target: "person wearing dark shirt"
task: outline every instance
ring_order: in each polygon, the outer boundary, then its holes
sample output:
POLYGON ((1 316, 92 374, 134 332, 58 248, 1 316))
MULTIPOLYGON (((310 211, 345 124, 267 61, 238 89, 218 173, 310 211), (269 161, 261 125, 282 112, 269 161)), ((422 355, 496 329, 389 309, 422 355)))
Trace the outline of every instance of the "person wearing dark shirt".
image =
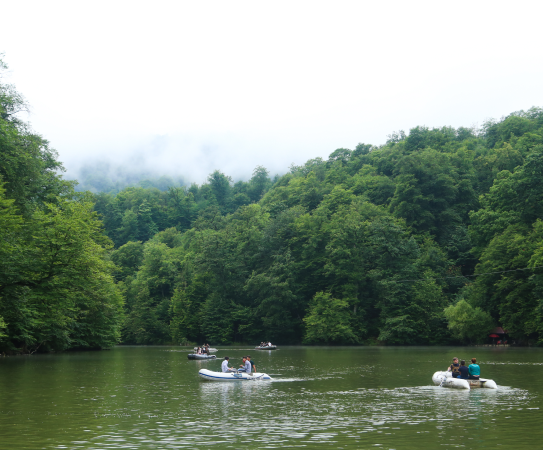
POLYGON ((469 370, 467 366, 465 366, 465 360, 461 360, 460 362, 459 373, 460 373, 459 378, 462 379, 468 379, 469 377, 469 370))
POLYGON ((454 357, 453 360, 453 364, 450 365, 448 369, 448 371, 450 371, 452 372, 452 376, 453 378, 457 378, 459 375, 460 374, 459 369, 460 365, 457 357, 454 357))
POLYGON ((251 356, 250 357, 248 354, 247 359, 250 363, 252 368, 253 373, 254 372, 256 372, 256 366, 252 360, 251 361, 251 356))

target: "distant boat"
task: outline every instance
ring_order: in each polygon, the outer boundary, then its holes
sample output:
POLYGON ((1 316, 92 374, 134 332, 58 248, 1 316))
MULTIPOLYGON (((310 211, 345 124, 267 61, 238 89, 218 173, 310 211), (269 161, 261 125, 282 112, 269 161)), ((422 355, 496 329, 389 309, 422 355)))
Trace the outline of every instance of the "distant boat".
MULTIPOLYGON (((207 350, 211 353, 214 353, 218 351, 219 350, 215 348, 211 348, 211 347, 207 350)), ((195 353, 198 349, 198 347, 194 347, 194 348, 195 353)), ((202 347, 201 347, 202 349, 204 348, 202 347)))
POLYGON ((211 381, 248 381, 267 380, 271 380, 270 376, 264 373, 259 373, 255 372, 250 375, 244 372, 217 372, 211 371, 207 369, 200 369, 198 373, 201 378, 211 381))
POLYGON ((216 359, 216 355, 198 354, 188 354, 188 359, 191 360, 201 360, 216 359))
POLYGON ((277 348, 277 346, 273 345, 269 346, 259 346, 255 347, 255 350, 276 350, 277 348))
POLYGON ((460 389, 483 388, 493 389, 497 389, 497 385, 494 381, 490 379, 480 378, 479 380, 454 378, 452 377, 452 373, 448 371, 439 371, 434 373, 432 379, 435 385, 445 387, 460 389))

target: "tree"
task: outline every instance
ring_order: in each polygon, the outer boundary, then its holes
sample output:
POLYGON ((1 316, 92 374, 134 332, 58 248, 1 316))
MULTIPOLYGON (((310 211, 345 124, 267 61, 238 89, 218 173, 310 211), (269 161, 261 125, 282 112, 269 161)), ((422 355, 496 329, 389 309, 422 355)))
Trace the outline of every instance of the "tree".
POLYGON ((482 343, 494 326, 494 322, 489 313, 484 311, 478 307, 473 308, 467 301, 461 299, 457 304, 451 305, 443 311, 448 321, 448 327, 456 338, 464 342, 475 343, 482 343))
POLYGON ((246 282, 245 289, 256 305, 255 314, 262 322, 262 327, 269 339, 279 343, 287 343, 295 341, 301 325, 298 314, 303 313, 299 296, 296 295, 293 262, 290 252, 287 250, 285 254, 275 256, 273 264, 266 271, 259 273, 253 272, 246 282))
POLYGON ((257 166, 253 171, 253 175, 249 183, 248 194, 252 202, 258 202, 269 188, 271 184, 269 177, 269 173, 267 169, 261 166, 257 166))
MULTIPOLYGON (((0 280, 0 290, 9 277, 8 273, 16 266, 17 253, 20 251, 20 232, 22 221, 22 217, 16 214, 16 210, 14 204, 14 199, 5 199, 5 189, 0 181, 0 273, 4 274, 0 280)), ((0 313, 0 347, 3 339, 9 335, 6 332, 7 326, 0 313)), ((4 309, 2 305, 2 298, 0 293, 0 312, 4 309)))
POLYGON ((125 342, 140 344, 166 344, 171 342, 170 327, 171 313, 170 309, 171 299, 174 291, 175 279, 177 272, 177 267, 174 249, 170 249, 166 244, 152 240, 144 244, 143 258, 139 271, 134 279, 130 279, 126 289, 127 308, 123 334, 125 342))
POLYGON ((116 279, 123 282, 127 277, 131 276, 131 277, 135 276, 143 260, 143 255, 144 247, 141 241, 129 241, 111 254, 111 259, 117 267, 116 272, 116 279))
POLYGON ((479 307, 488 312, 509 331, 509 334, 517 339, 531 339, 538 340, 543 338, 543 316, 541 312, 542 301, 538 291, 538 277, 530 270, 516 270, 527 268, 543 239, 543 228, 536 223, 534 227, 529 227, 519 224, 511 225, 502 233, 496 235, 484 250, 476 269, 476 273, 480 273, 466 297, 470 304, 479 307))
POLYGON ((345 343, 354 343, 358 342, 358 338, 353 331, 350 325, 350 318, 348 302, 338 299, 332 297, 330 293, 318 292, 313 298, 309 306, 308 313, 303 320, 306 326, 306 330, 303 341, 307 344, 330 343, 338 344, 345 343))
POLYGON ((46 349, 63 350, 72 346, 85 347, 101 347, 110 346, 117 342, 119 337, 118 325, 121 319, 122 301, 110 275, 114 265, 106 260, 105 253, 111 243, 101 232, 101 225, 92 209, 92 203, 82 200, 77 202, 57 199, 57 204, 46 204, 46 210, 36 210, 31 219, 26 221, 21 239, 21 253, 1 287, 3 316, 8 326, 8 339, 7 346, 9 350, 19 349, 24 352, 46 349))
MULTIPOLYGON (((12 199, 20 214, 27 217, 31 214, 36 205, 55 201, 56 196, 69 194, 72 190, 74 183, 63 180, 57 173, 64 170, 63 165, 56 160, 57 153, 49 147, 47 140, 32 132, 27 124, 18 118, 17 114, 27 110, 27 106, 22 95, 18 93, 12 85, 0 83, 0 179, 5 183, 6 197, 12 199)), ((0 81, 3 71, 7 70, 7 65, 0 58, 0 81)))
POLYGON ((377 308, 380 297, 376 283, 379 279, 402 272, 405 265, 413 261, 417 255, 417 246, 406 231, 401 221, 393 218, 382 208, 357 199, 350 205, 340 207, 331 218, 327 228, 330 238, 326 246, 325 269, 330 289, 348 303, 352 310, 358 335, 377 332, 369 328, 376 327, 378 314, 377 308))
MULTIPOLYGON (((40 350, 64 350, 68 348, 102 348, 112 346, 120 340, 119 326, 122 319, 122 299, 111 275, 115 266, 106 257, 112 243, 104 234, 89 195, 74 193, 73 182, 64 181, 58 174, 63 168, 56 158, 56 153, 44 138, 32 132, 29 126, 16 115, 26 108, 23 97, 12 86, 0 83, 0 347, 2 351, 30 353, 40 350)), ((0 72, 7 67, 0 60, 0 72)))
POLYGON ((217 170, 210 175, 209 175, 207 180, 216 199, 222 211, 226 213, 227 207, 227 203, 229 199, 231 192, 231 187, 232 179, 228 177, 221 172, 217 170))
POLYGON ((447 340, 444 334, 444 326, 443 307, 447 303, 441 287, 430 277, 434 274, 429 271, 425 274, 428 280, 413 283, 408 287, 399 287, 408 290, 406 298, 396 297, 403 300, 394 308, 382 308, 385 312, 384 323, 380 330, 378 340, 392 345, 416 345, 443 344, 447 340))
POLYGON ((453 207, 458 196, 457 175, 448 156, 431 149, 427 149, 404 157, 399 161, 396 170, 399 174, 396 180, 396 190, 390 204, 390 210, 395 216, 404 218, 409 226, 413 226, 417 232, 429 232, 440 242, 449 235, 454 227, 462 221, 458 213, 453 207))

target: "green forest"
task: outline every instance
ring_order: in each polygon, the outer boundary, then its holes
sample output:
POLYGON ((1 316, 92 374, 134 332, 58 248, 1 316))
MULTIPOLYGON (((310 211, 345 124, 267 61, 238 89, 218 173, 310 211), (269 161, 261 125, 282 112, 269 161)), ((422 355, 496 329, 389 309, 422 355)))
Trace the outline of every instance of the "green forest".
POLYGON ((49 143, 18 116, 28 107, 14 86, 5 83, 0 85, 0 352, 13 353, 107 348, 117 344, 258 343, 266 339, 278 344, 429 345, 483 343, 492 328, 502 326, 519 346, 543 344, 543 109, 536 107, 485 123, 479 128, 423 127, 392 133, 384 145, 359 144, 353 149, 337 148, 327 159, 315 158, 272 178, 265 167, 257 167, 249 180, 236 182, 218 169, 202 184, 182 185, 178 181, 159 189, 152 183, 118 189, 104 178, 92 186, 105 185, 104 192, 86 191, 62 177, 63 166, 49 143))

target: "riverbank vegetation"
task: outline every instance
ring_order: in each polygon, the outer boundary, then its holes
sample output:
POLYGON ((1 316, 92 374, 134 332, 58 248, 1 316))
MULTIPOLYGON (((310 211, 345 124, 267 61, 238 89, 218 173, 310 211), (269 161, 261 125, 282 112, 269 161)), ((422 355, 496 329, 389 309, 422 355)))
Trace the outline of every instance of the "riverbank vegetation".
POLYGON ((360 144, 354 150, 338 149, 326 160, 316 158, 272 180, 264 168, 258 167, 249 181, 236 183, 217 170, 200 186, 173 188, 164 193, 155 189, 128 188, 117 195, 96 194, 96 208, 116 246, 111 256, 118 268, 115 275, 126 302, 123 340, 130 343, 160 343, 209 340, 214 343, 258 342, 260 335, 279 343, 332 343, 437 344, 482 342, 493 327, 501 324, 516 342, 540 342, 542 337, 541 268, 543 261, 543 211, 540 206, 543 194, 543 110, 535 108, 485 123, 481 129, 416 127, 408 132, 393 133, 382 147, 360 144))
POLYGON ((277 343, 423 345, 482 342, 494 326, 502 326, 517 343, 542 343, 543 333, 543 110, 538 108, 513 113, 498 121, 487 121, 480 129, 421 126, 392 134, 383 146, 360 144, 354 149, 337 149, 326 159, 316 158, 273 178, 264 167, 256 167, 251 180, 235 182, 218 169, 201 185, 171 186, 166 191, 151 187, 128 187, 117 193, 79 193, 57 174, 62 167, 45 140, 16 118, 23 101, 8 85, 1 92, 0 229, 0 346, 5 349, 22 350, 104 347, 120 341, 132 344, 165 344, 192 341, 226 344, 236 342, 256 343, 264 339, 277 343))
POLYGON ((114 266, 109 260, 108 253, 113 246, 109 238, 104 234, 102 225, 94 208, 94 199, 87 194, 75 194, 72 182, 64 181, 58 173, 62 168, 48 142, 17 117, 26 109, 25 100, 9 85, 0 84, 0 352, 28 353, 75 348, 104 348, 119 342, 122 319, 122 297, 111 273, 114 266))

